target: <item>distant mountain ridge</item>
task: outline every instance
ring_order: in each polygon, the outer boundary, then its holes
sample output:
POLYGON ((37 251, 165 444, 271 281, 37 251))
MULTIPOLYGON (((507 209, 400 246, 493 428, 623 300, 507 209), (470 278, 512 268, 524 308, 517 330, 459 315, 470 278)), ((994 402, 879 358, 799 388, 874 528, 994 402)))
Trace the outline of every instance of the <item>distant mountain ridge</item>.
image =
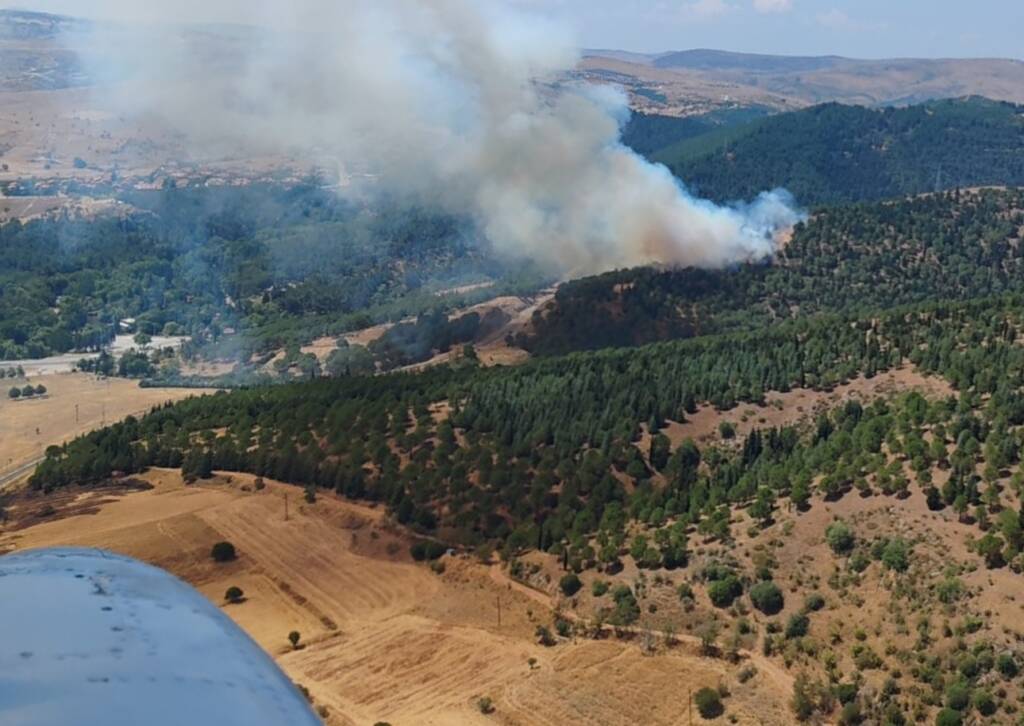
MULTIPOLYGON (((629 84, 653 91, 666 98, 662 111, 685 113, 697 98, 713 101, 726 97, 741 100, 752 98, 781 110, 834 101, 871 106, 904 105, 973 95, 1024 104, 1024 60, 992 58, 936 58, 860 59, 837 56, 781 56, 700 49, 648 54, 609 50, 584 50, 580 69, 595 75, 608 71, 630 79, 629 84)), ((658 112, 657 104, 649 98, 639 103, 646 112, 658 112)))

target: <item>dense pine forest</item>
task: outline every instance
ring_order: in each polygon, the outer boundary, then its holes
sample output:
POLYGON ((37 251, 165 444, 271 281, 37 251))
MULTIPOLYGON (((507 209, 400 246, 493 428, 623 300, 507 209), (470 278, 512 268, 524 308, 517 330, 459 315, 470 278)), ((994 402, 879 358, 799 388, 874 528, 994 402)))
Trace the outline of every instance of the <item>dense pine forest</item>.
POLYGON ((1024 183, 1024 108, 1010 104, 972 98, 897 108, 871 109, 862 107, 827 104, 720 129, 680 141, 653 152, 644 144, 644 153, 667 166, 697 194, 722 202, 753 198, 762 190, 783 186, 793 193, 801 204, 809 206, 874 200, 962 187, 989 185, 1018 185, 1024 183))

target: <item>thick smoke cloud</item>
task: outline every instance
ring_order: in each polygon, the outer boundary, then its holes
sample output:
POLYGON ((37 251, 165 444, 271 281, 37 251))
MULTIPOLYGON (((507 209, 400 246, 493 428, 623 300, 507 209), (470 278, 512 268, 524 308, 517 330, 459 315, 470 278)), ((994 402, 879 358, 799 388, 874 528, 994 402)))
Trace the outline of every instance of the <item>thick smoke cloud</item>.
MULTIPOLYGON (((340 177, 373 178, 372 187, 473 217, 495 246, 514 255, 528 255, 567 273, 586 273, 650 263, 715 266, 764 257, 774 250, 773 234, 798 220, 786 193, 768 192, 747 206, 724 208, 690 197, 665 168, 648 163, 619 143, 621 126, 628 118, 628 99, 617 89, 564 84, 563 75, 576 61, 576 43, 565 29, 492 0, 298 0, 287 3, 264 1, 241 5, 224 2, 216 19, 250 27, 218 27, 232 41, 211 43, 211 36, 183 26, 211 16, 184 17, 181 4, 170 10, 148 9, 148 31, 113 32, 93 70, 131 82, 115 84, 108 100, 123 112, 155 114, 186 137, 193 149, 291 155, 337 168, 340 177)), ((103 15, 116 15, 116 4, 105 3, 103 15)))

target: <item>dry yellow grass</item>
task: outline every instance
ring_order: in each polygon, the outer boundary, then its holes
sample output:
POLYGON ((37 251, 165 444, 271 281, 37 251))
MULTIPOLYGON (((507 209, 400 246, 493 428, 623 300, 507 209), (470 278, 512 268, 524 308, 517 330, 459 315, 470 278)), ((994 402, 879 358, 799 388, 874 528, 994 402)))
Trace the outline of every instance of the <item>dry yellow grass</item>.
POLYGON ((173 400, 180 400, 198 392, 181 389, 140 388, 138 382, 114 378, 101 380, 91 374, 71 373, 38 377, 31 380, 33 386, 42 383, 48 390, 47 396, 36 399, 10 400, 5 393, 11 385, 24 385, 24 380, 3 379, 0 400, 0 476, 25 463, 41 456, 48 445, 61 443, 100 427, 104 421, 109 424, 129 416, 145 412, 152 407, 173 400))

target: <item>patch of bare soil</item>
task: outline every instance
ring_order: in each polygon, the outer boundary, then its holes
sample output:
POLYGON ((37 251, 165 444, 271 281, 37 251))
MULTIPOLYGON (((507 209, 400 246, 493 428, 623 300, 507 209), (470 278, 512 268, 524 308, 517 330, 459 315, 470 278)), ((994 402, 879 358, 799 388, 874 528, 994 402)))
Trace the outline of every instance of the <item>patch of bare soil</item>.
MULTIPOLYGON (((731 411, 721 412, 711 406, 702 406, 694 414, 688 415, 686 423, 668 422, 661 432, 668 436, 674 448, 689 437, 699 444, 721 440, 719 426, 724 422, 732 425, 736 433, 736 439, 741 441, 754 429, 790 426, 813 421, 818 414, 828 411, 849 400, 856 400, 867 403, 880 396, 888 396, 900 392, 917 391, 929 398, 945 397, 954 394, 953 390, 943 378, 924 376, 910 365, 868 378, 861 377, 836 387, 830 391, 815 391, 808 389, 795 389, 785 393, 770 393, 766 395, 766 405, 741 404, 731 411)), ((645 436, 639 447, 645 452, 649 447, 649 437, 645 436)))

